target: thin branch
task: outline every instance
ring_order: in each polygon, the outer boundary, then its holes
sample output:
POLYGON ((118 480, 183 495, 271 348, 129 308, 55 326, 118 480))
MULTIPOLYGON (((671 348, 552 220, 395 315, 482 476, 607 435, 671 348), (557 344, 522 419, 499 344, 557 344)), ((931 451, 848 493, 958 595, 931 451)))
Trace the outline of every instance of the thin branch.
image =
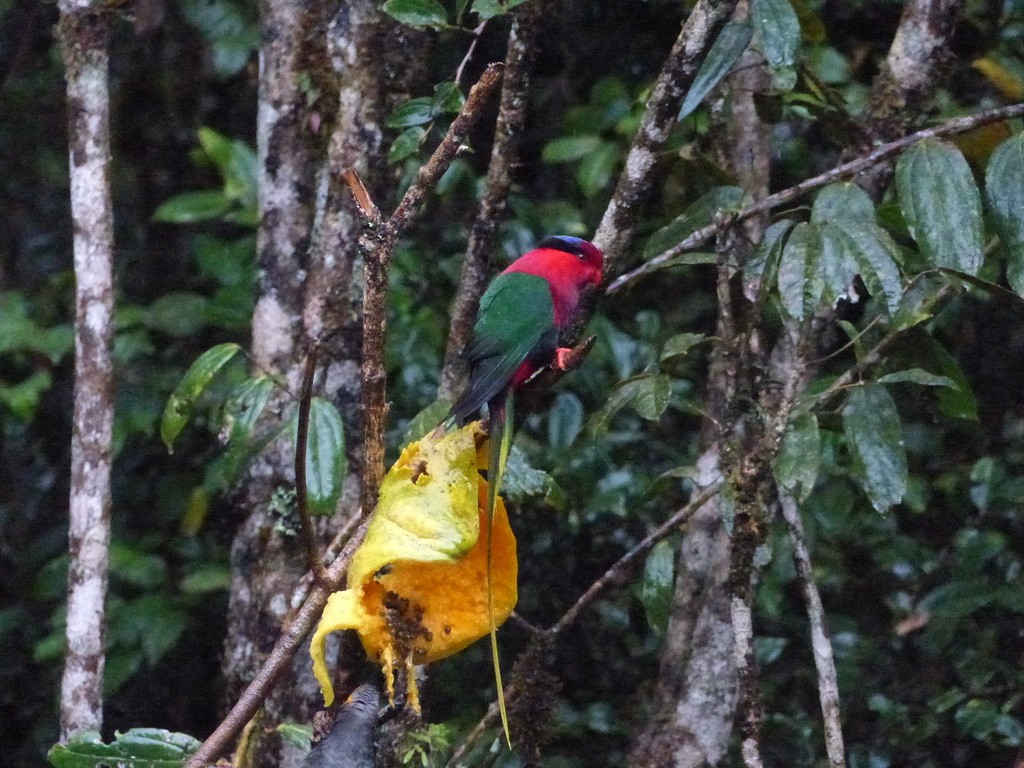
MULTIPOLYGON (((854 176, 898 154, 910 146, 924 139, 937 138, 962 133, 992 122, 1024 116, 1024 102, 959 118, 955 118, 940 125, 925 129, 878 147, 869 153, 751 204, 738 211, 730 221, 742 221, 798 199, 809 191, 846 177, 854 176)), ((618 277, 607 288, 609 294, 617 292, 629 284, 656 271, 668 262, 685 252, 699 246, 718 233, 724 227, 723 223, 715 222, 694 232, 678 244, 653 258, 639 267, 618 277)))
POLYGON ((313 383, 315 374, 318 346, 312 342, 306 356, 298 414, 294 470, 296 482, 296 498, 303 542, 306 549, 308 565, 318 581, 327 584, 327 573, 316 540, 308 502, 308 493, 306 471, 309 425, 313 383))
POLYGON ((512 181, 512 173, 518 162, 518 141, 525 128, 529 75, 536 57, 541 2, 531 2, 514 10, 509 36, 501 98, 483 196, 472 226, 452 311, 438 394, 439 399, 454 400, 459 387, 466 375, 467 369, 462 353, 469 341, 479 302, 489 275, 488 264, 498 228, 507 215, 507 197, 512 181))
MULTIPOLYGON (((651 551, 655 545, 673 533, 721 490, 722 482, 717 482, 705 488, 662 524, 611 565, 569 608, 556 623, 542 633, 554 639, 577 620, 583 610, 595 601, 601 594, 614 585, 621 583, 637 565, 639 561, 651 551)), ((465 738, 446 764, 446 768, 457 768, 469 751, 498 719, 498 708, 496 703, 492 703, 487 712, 465 738)), ((505 692, 506 701, 511 702, 518 696, 519 691, 514 680, 505 692)))
POLYGON ((503 65, 491 64, 470 92, 465 104, 432 156, 422 167, 391 217, 382 226, 369 226, 364 239, 368 245, 365 260, 365 287, 363 309, 363 336, 361 377, 363 386, 363 463, 361 477, 361 498, 363 511, 369 511, 374 507, 384 468, 384 431, 387 412, 384 352, 386 338, 388 273, 391 256, 398 239, 408 226, 414 213, 429 190, 433 188, 454 159, 469 131, 481 117, 485 107, 501 82, 503 65))
POLYGON ((594 237, 594 243, 604 251, 606 274, 615 274, 620 270, 644 206, 652 190, 651 175, 658 157, 677 122, 677 117, 682 101, 719 31, 733 12, 737 0, 699 0, 687 18, 653 87, 641 124, 627 156, 623 170, 594 237))
POLYGON ((806 605, 811 632, 812 645, 818 677, 819 694, 824 723, 826 750, 831 768, 845 768, 846 764, 841 723, 837 677, 832 648, 825 626, 824 610, 816 584, 803 526, 798 507, 792 496, 781 494, 780 500, 783 516, 789 528, 799 578, 806 605))
POLYGON ((315 583, 302 605, 285 625, 277 642, 263 665, 229 712, 198 750, 187 762, 185 768, 204 768, 213 764, 251 719, 269 695, 282 673, 291 668, 292 660, 319 619, 331 593, 344 578, 350 560, 362 537, 357 535, 351 539, 342 552, 327 569, 324 581, 315 583))
POLYGON ((66 629, 67 647, 60 699, 60 728, 62 741, 79 729, 100 729, 102 724, 102 688, 105 658, 103 648, 110 528, 113 404, 112 331, 113 295, 113 215, 110 188, 110 171, 108 19, 100 4, 85 0, 61 0, 59 30, 66 72, 71 208, 74 227, 73 256, 76 284, 74 397, 69 510, 69 561, 66 629))

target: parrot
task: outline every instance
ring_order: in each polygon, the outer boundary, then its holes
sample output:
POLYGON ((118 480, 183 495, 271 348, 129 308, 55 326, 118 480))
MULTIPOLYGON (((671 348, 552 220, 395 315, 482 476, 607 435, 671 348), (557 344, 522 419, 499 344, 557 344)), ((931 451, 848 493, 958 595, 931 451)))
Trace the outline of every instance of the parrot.
POLYGON ((545 238, 533 249, 516 260, 493 280, 481 298, 472 337, 464 353, 469 365, 469 383, 452 408, 447 421, 463 423, 487 404, 489 448, 488 467, 487 596, 492 656, 501 719, 507 742, 511 744, 500 671, 493 607, 491 569, 491 540, 495 505, 511 443, 513 418, 513 393, 542 369, 552 363, 564 371, 566 355, 572 350, 558 347, 559 335, 572 321, 585 287, 600 285, 603 275, 603 253, 593 243, 576 237, 558 235, 545 238))

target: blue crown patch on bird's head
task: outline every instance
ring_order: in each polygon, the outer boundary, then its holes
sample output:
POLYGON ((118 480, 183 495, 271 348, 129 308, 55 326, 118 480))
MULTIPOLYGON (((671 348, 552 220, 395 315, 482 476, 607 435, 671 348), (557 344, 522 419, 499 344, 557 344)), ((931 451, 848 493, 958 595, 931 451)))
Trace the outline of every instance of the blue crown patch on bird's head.
POLYGON ((579 256, 583 254, 586 241, 580 238, 569 236, 563 236, 559 235, 546 237, 538 244, 538 248, 545 248, 562 251, 579 256))

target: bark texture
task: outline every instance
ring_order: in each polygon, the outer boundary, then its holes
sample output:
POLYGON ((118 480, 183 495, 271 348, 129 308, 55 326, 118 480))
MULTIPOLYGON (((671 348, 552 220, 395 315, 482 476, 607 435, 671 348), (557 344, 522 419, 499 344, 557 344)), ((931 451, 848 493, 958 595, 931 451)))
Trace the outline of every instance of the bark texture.
MULTIPOLYGON (((340 5, 305 0, 266 0, 261 7, 264 32, 257 129, 260 223, 257 241, 260 293, 253 319, 253 354, 259 370, 282 376, 290 392, 298 392, 305 346, 311 340, 320 341, 324 372, 317 379, 316 394, 333 400, 340 407, 348 435, 358 434, 360 323, 358 265, 359 222, 339 180, 343 169, 357 166, 368 175, 379 171, 384 78, 379 52, 385 45, 387 25, 371 0, 352 0, 340 5), (316 78, 324 97, 312 103, 300 87, 302 74, 316 78)), ((295 589, 307 568, 300 538, 285 532, 290 515, 274 497, 295 487, 291 441, 282 437, 252 464, 237 503, 248 513, 231 549, 233 569, 225 659, 228 701, 234 701, 263 667, 291 613, 298 609, 303 591, 295 589)), ((264 704, 266 733, 284 719, 310 721, 319 701, 319 689, 300 653, 287 674, 293 684, 275 689, 264 704)), ((256 766, 293 766, 302 759, 297 750, 272 736, 257 751, 256 766)), ((349 477, 339 505, 343 518, 356 513, 358 481, 349 477)), ((284 394, 267 409, 281 417, 294 405, 284 394)), ((321 544, 328 529, 344 522, 332 520, 317 527, 321 544)))
POLYGON ((701 64, 721 28, 731 15, 736 4, 735 0, 699 0, 683 24, 679 35, 656 81, 638 132, 628 152, 624 169, 594 237, 594 242, 604 253, 606 275, 616 275, 624 269, 626 252, 633 238, 638 220, 656 182, 654 175, 657 157, 676 122, 681 103, 701 64))
POLYGON ((69 515, 69 563, 67 609, 67 653, 61 689, 61 740, 80 729, 99 729, 102 724, 102 704, 104 617, 110 532, 110 482, 113 415, 113 377, 111 351, 113 299, 113 218, 109 179, 110 152, 107 23, 97 3, 67 0, 60 4, 61 18, 59 29, 66 69, 71 205, 74 228, 73 259, 76 282, 74 402, 69 515))

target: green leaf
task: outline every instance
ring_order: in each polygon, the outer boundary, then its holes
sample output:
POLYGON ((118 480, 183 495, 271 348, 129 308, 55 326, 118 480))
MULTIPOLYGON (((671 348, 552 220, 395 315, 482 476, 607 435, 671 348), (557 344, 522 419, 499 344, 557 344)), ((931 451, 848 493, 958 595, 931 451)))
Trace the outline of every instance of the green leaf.
POLYGON ((426 133, 425 129, 419 126, 411 126, 397 136, 388 151, 388 163, 395 164, 417 153, 418 152, 422 141, 426 133))
POLYGON ((275 730, 282 738, 294 747, 304 753, 309 751, 313 733, 313 727, 310 725, 294 723, 280 723, 275 730))
POLYGON ((462 108, 465 103, 465 97, 457 83, 450 81, 437 84, 434 89, 434 95, 433 99, 436 110, 440 114, 457 114, 462 108))
POLYGON ((822 252, 822 242, 819 226, 801 222, 794 229, 784 247, 779 268, 778 283, 783 305, 788 313, 795 319, 802 320, 810 315, 817 306, 825 287, 819 266, 822 252))
POLYGON ((702 196, 671 222, 654 233, 644 246, 643 259, 648 260, 674 247, 696 230, 712 223, 717 212, 738 209, 743 201, 745 194, 741 188, 732 186, 714 188, 702 196))
POLYGON ((206 324, 206 311, 210 303, 208 298, 199 294, 185 291, 167 293, 156 299, 147 309, 146 325, 151 329, 177 337, 187 337, 193 335, 206 324))
POLYGON ((749 24, 730 22, 724 25, 696 74, 679 112, 678 119, 682 120, 696 109, 701 102, 731 69, 748 45, 754 31, 749 24))
POLYGON ((542 153, 542 158, 545 163, 553 164, 577 161, 596 151, 603 143, 603 139, 596 135, 580 135, 578 136, 570 136, 554 139, 545 146, 542 153))
POLYGON ((592 419, 590 429, 595 434, 606 432, 613 416, 624 407, 632 407, 642 418, 653 421, 659 419, 667 407, 671 391, 670 378, 663 374, 644 374, 624 381, 618 386, 604 406, 592 419))
POLYGON ((256 153, 245 142, 230 139, 207 127, 198 130, 199 141, 204 151, 217 166, 224 181, 224 194, 229 200, 236 201, 245 206, 257 206, 258 174, 256 153))
POLYGON ((382 7, 382 10, 400 22, 415 27, 427 27, 440 28, 448 25, 448 13, 442 4, 436 0, 387 0, 382 7))
POLYGON ((750 13, 755 31, 766 59, 775 71, 793 71, 800 43, 801 32, 799 20, 789 0, 751 0, 750 13))
POLYGON ((957 389, 957 384, 951 379, 945 376, 936 375, 919 368, 913 368, 884 375, 876 381, 881 384, 912 383, 927 386, 944 387, 957 389))
POLYGON ((684 356, 695 346, 709 339, 704 334, 694 333, 682 333, 674 336, 667 340, 662 349, 659 360, 662 362, 674 358, 684 356))
POLYGON ((842 412, 844 432, 854 461, 854 471, 873 506, 881 513, 901 501, 907 488, 908 473, 901 420, 894 402, 884 387, 877 384, 866 384, 851 391, 842 412))
POLYGON ((404 102, 394 109, 387 121, 387 126, 394 128, 404 128, 426 124, 431 121, 439 115, 434 99, 430 97, 417 97, 404 102))
POLYGON ((505 473, 502 479, 502 494, 505 499, 520 501, 530 497, 538 497, 553 502, 561 495, 561 491, 554 479, 550 474, 531 465, 525 453, 517 446, 513 445, 509 453, 505 473))
POLYGON ((224 423, 228 436, 227 446, 224 454, 226 479, 228 484, 233 483, 245 463, 254 452, 253 430, 269 399, 274 386, 273 380, 266 376, 259 376, 245 381, 238 385, 226 401, 224 411, 224 423))
POLYGON ((950 144, 933 140, 925 140, 913 145, 898 161, 896 169, 896 183, 900 204, 910 231, 930 265, 952 268, 975 276, 980 268, 984 246, 980 195, 969 166, 961 152, 950 144))
POLYGON ((315 396, 311 402, 306 460, 306 485, 311 514, 328 515, 333 513, 347 472, 347 459, 345 454, 344 429, 340 413, 331 402, 315 396))
POLYGON ((481 21, 489 19, 495 16, 504 14, 528 1, 526 0, 476 0, 473 4, 473 11, 479 15, 481 21))
POLYGON ((743 265, 744 293, 750 301, 756 301, 759 294, 775 283, 787 233, 794 224, 793 220, 783 219, 772 224, 765 230, 764 234, 747 263, 743 265))
POLYGON ((620 149, 613 142, 602 142, 596 150, 584 158, 577 169, 575 177, 585 197, 590 198, 596 195, 608 186, 620 156, 620 149))
POLYGON ((892 319, 892 331, 899 331, 906 330, 930 319, 934 314, 934 310, 939 292, 948 282, 940 276, 935 274, 925 274, 917 277, 909 284, 892 319))
POLYGON ((115 739, 109 744, 104 744, 99 733, 94 731, 80 731, 73 734, 66 744, 56 744, 48 754, 48 759, 53 768, 94 768, 103 765, 119 768, 180 768, 191 755, 199 749, 200 742, 189 735, 152 728, 134 728, 124 733, 115 733, 115 739))
POLYGON ((207 350, 190 367, 168 399, 161 420, 161 438, 171 453, 174 441, 190 417, 195 400, 201 395, 217 372, 239 352, 240 346, 234 343, 224 343, 207 350))
POLYGON ((242 16, 238 4, 224 0, 185 0, 176 6, 189 23, 197 28, 210 46, 214 70, 219 77, 226 78, 236 75, 244 68, 253 52, 259 47, 261 35, 259 24, 242 16))
POLYGON ((937 396, 939 407, 943 414, 952 418, 977 421, 979 418, 977 401, 966 375, 956 359, 934 338, 928 336, 927 343, 940 374, 952 380, 957 387, 951 390, 943 388, 938 391, 937 396))
POLYGON ((25 379, 15 384, 0 383, 0 402, 10 410, 20 421, 27 422, 32 419, 36 412, 43 394, 51 388, 53 381, 50 371, 42 370, 34 373, 25 379))
POLYGON ((430 404, 411 419, 402 440, 402 446, 421 439, 445 420, 451 411, 452 403, 444 398, 430 404))
POLYGON ((225 591, 230 587, 231 579, 231 570, 227 565, 207 564, 200 566, 187 575, 181 580, 180 587, 183 593, 194 595, 225 591))
POLYGON ((564 451, 568 449, 582 430, 584 422, 584 408, 578 397, 574 393, 564 391, 557 394, 548 416, 547 433, 549 446, 558 451, 564 451))
POLYGON ((811 221, 815 223, 856 219, 872 223, 876 221, 874 205, 869 195, 853 182, 842 182, 828 185, 819 192, 812 207, 811 221))
POLYGON ((656 545, 647 557, 639 585, 638 597, 643 606, 648 623, 656 634, 663 636, 667 628, 674 590, 675 552, 673 546, 664 539, 656 545))
POLYGON ((999 236, 1007 256, 1007 278, 1010 285, 1019 295, 1024 296, 1024 133, 1020 133, 999 146, 991 156, 986 172, 986 190, 988 200, 999 236))
MULTIPOLYGON (((842 254, 843 270, 854 266, 871 295, 883 294, 890 314, 897 312, 903 291, 903 285, 896 261, 898 247, 885 230, 873 223, 855 218, 843 218, 821 225, 823 241, 828 241, 827 249, 838 248, 842 254)), ((828 265, 832 257, 826 258, 823 253, 823 264, 828 265)), ((841 290, 833 283, 829 283, 830 290, 841 290)))
POLYGON ((795 495, 798 501, 803 502, 812 491, 818 475, 821 458, 821 438, 817 418, 811 411, 798 411, 789 419, 774 469, 776 479, 780 487, 795 495))
POLYGON ((153 214, 153 219, 160 222, 182 224, 206 221, 219 218, 231 208, 231 200, 220 190, 198 190, 178 194, 161 204, 153 214))

